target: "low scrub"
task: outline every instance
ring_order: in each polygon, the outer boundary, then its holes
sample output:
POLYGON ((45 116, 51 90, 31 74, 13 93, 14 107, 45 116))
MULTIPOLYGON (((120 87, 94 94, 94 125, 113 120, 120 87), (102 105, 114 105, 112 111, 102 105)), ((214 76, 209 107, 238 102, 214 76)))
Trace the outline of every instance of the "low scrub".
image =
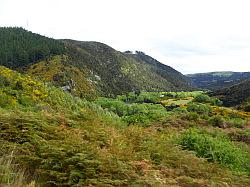
POLYGON ((206 158, 209 162, 217 162, 229 168, 234 171, 246 172, 246 173, 250 174, 249 166, 250 158, 246 151, 242 149, 237 147, 229 140, 224 137, 218 136, 213 136, 201 130, 194 128, 189 129, 181 135, 178 142, 182 147, 182 148, 187 150, 194 151, 197 156, 206 158))

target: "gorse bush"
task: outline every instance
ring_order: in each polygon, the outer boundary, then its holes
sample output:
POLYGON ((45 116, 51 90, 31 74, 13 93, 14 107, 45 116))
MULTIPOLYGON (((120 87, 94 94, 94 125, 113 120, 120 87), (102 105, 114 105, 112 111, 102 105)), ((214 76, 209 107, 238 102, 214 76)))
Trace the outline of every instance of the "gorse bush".
POLYGON ((35 102, 44 100, 48 95, 48 91, 46 86, 41 82, 37 81, 33 79, 29 76, 25 76, 18 73, 12 71, 7 68, 0 66, 0 94, 1 92, 0 101, 1 107, 12 106, 16 105, 17 104, 30 105, 30 103, 35 103, 35 102))
POLYGON ((231 142, 227 139, 223 137, 214 137, 211 135, 201 130, 194 128, 190 128, 192 129, 189 129, 181 135, 177 143, 181 145, 183 149, 188 149, 186 150, 194 151, 197 156, 206 158, 209 161, 217 162, 235 171, 246 172, 250 174, 249 166, 250 158, 246 151, 237 147, 231 142))

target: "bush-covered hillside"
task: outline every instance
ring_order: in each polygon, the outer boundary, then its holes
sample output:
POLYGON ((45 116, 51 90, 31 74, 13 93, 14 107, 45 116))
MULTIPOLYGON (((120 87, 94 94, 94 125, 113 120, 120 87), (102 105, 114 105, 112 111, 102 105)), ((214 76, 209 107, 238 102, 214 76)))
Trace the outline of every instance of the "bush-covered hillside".
POLYGON ((113 98, 99 98, 92 102, 73 96, 66 92, 25 75, 20 74, 4 67, 0 66, 0 182, 1 186, 74 186, 226 186, 250 186, 249 176, 250 172, 249 167, 250 160, 249 151, 249 113, 223 107, 218 99, 212 98, 201 92, 133 92, 113 98))
POLYGON ((151 64, 149 65, 153 67, 152 68, 156 73, 170 81, 174 86, 172 89, 173 91, 176 90, 174 87, 178 88, 181 90, 185 90, 185 88, 187 85, 191 86, 191 82, 190 84, 186 76, 182 75, 182 74, 171 67, 163 64, 151 57, 140 51, 136 51, 135 54, 132 54, 133 57, 146 63, 151 64))
POLYGON ((241 82, 249 78, 250 78, 250 72, 213 72, 209 73, 203 73, 191 74, 187 75, 191 80, 195 87, 214 91, 217 90, 228 87, 232 86, 241 82))
POLYGON ((213 92, 212 95, 213 95, 221 99, 223 102, 225 106, 236 106, 241 104, 245 107, 241 107, 247 111, 250 111, 249 103, 250 101, 250 79, 249 79, 247 80, 246 80, 241 83, 234 85, 230 87, 218 90, 213 92))
POLYGON ((0 65, 1 65, 27 73, 33 76, 38 76, 41 80, 50 82, 57 86, 62 87, 69 91, 73 94, 80 97, 87 97, 92 99, 99 95, 113 97, 133 91, 139 90, 144 91, 172 91, 191 90, 192 88, 185 76, 168 66, 164 65, 152 58, 146 55, 131 55, 120 52, 104 44, 97 42, 84 42, 69 40, 57 40, 32 33, 21 28, 0 28, 0 65), (154 63, 149 62, 153 59, 154 63))

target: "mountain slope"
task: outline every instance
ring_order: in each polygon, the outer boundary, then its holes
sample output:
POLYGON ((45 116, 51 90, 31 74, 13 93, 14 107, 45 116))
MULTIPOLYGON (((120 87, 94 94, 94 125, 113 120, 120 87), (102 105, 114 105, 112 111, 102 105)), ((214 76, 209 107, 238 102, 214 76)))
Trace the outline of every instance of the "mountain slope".
POLYGON ((205 89, 214 90, 215 90, 231 86, 241 82, 242 81, 247 79, 250 78, 250 72, 212 72, 210 73, 203 73, 191 74, 187 75, 191 80, 196 87, 205 89))
POLYGON ((246 103, 247 102, 249 102, 250 98, 250 79, 248 79, 239 84, 234 85, 230 87, 219 90, 213 92, 213 95, 221 99, 223 102, 225 106, 234 106, 246 103))
POLYGON ((186 79, 184 76, 172 68, 157 62, 161 67, 148 63, 145 59, 139 58, 138 54, 134 55, 130 55, 117 51, 110 47, 104 44, 96 42, 82 42, 67 40, 66 42, 71 49, 69 53, 73 60, 74 65, 79 67, 84 66, 93 71, 95 75, 100 77, 104 86, 107 85, 105 89, 110 88, 110 91, 116 90, 116 93, 123 93, 127 90, 145 90, 149 91, 170 90, 184 90, 190 88, 186 79), (164 70, 163 67, 168 70, 169 71, 164 70), (180 80, 179 83, 175 80, 180 80), (72 52, 76 52, 73 55, 72 52), (163 71, 160 73, 158 72, 163 71))
POLYGON ((173 85, 173 89, 174 87, 178 88, 183 89, 187 86, 187 83, 189 86, 189 82, 187 81, 187 77, 183 75, 182 74, 171 67, 163 64, 151 57, 142 52, 138 51, 137 50, 135 54, 132 55, 138 60, 140 60, 150 65, 153 71, 159 75, 163 78, 167 79, 173 85))
POLYGON ((168 66, 162 64, 153 58, 141 53, 131 55, 120 52, 104 44, 97 42, 83 42, 71 40, 56 40, 35 34, 20 28, 1 28, 0 33, 0 43, 5 42, 6 46, 9 50, 10 56, 16 57, 28 53, 29 58, 25 58, 24 62, 19 59, 12 60, 8 58, 4 58, 6 51, 1 47, 0 64, 10 68, 17 68, 22 71, 46 81, 51 82, 55 85, 62 87, 76 95, 86 97, 94 97, 98 95, 109 96, 113 96, 126 93, 130 91, 140 90, 151 91, 170 91, 190 90, 191 88, 185 76, 168 66), (18 50, 14 53, 14 46, 18 46, 18 50), (15 36, 15 40, 12 40, 12 36, 15 36), (25 46, 21 45, 25 42, 25 46), (29 46, 30 42, 33 44, 29 46), (40 50, 33 50, 35 49, 42 49, 40 50), (32 58, 34 56, 37 58, 32 58))

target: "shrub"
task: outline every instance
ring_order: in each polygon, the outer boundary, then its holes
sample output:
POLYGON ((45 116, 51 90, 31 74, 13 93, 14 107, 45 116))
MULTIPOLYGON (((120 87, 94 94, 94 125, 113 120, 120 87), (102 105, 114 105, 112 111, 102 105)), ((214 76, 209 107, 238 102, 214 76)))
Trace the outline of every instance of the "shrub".
POLYGON ((12 107, 12 106, 16 105, 17 102, 15 98, 11 96, 6 94, 7 93, 2 93, 0 90, 0 107, 4 108, 8 107, 12 107))
POLYGON ((141 123, 143 126, 147 126, 151 121, 158 120, 167 115, 168 114, 166 110, 163 106, 159 104, 143 103, 142 104, 136 103, 129 104, 117 99, 99 98, 95 103, 99 105, 104 108, 108 109, 108 110, 113 112, 119 116, 122 117, 122 120, 129 124, 141 123))
POLYGON ((179 108, 179 105, 177 105, 173 103, 170 105, 165 106, 165 107, 167 111, 171 111, 175 109, 179 108))
POLYGON ((244 125, 248 122, 240 118, 231 118, 233 119, 229 119, 228 122, 230 125, 231 126, 238 128, 240 128, 244 127, 244 125))
POLYGON ((223 117, 220 115, 215 115, 211 117, 209 117, 211 118, 207 121, 214 126, 218 127, 222 127, 225 121, 223 117))
POLYGON ((210 103, 215 106, 222 106, 223 104, 223 102, 217 98, 211 98, 210 103))
POLYGON ((216 136, 214 137, 211 135, 205 132, 195 128, 191 128, 181 135, 178 141, 178 145, 179 143, 183 148, 184 149, 190 150, 195 152, 195 154, 199 157, 203 157, 212 162, 217 162, 235 171, 246 172, 250 173, 248 166, 249 162, 250 162, 250 158, 246 151, 242 149, 237 147, 229 140, 225 138, 220 136, 216 136))
POLYGON ((188 120, 192 120, 194 121, 198 120, 199 116, 197 113, 193 112, 189 112, 186 116, 187 121, 188 120))
POLYGON ((150 121, 148 116, 144 114, 135 114, 133 115, 125 116, 121 119, 124 119, 122 120, 129 124, 134 124, 138 123, 143 124, 143 126, 147 127, 150 121))
POLYGON ((101 98, 99 98, 96 102, 97 104, 103 106, 101 107, 106 108, 115 113, 119 116, 121 117, 122 116, 127 115, 129 108, 128 110, 128 105, 127 105, 123 102, 119 100, 115 99, 101 98))
POLYGON ((188 113, 186 109, 187 108, 176 107, 178 108, 174 108, 172 111, 172 112, 182 114, 188 113))
POLYGON ((0 66, 0 84, 1 82, 0 91, 1 96, 0 100, 0 104, 3 108, 5 104, 11 107, 15 105, 17 103, 21 104, 28 105, 32 102, 38 102, 42 101, 47 98, 48 94, 48 92, 47 88, 44 84, 44 83, 37 81, 33 79, 29 76, 22 75, 9 69, 2 66, 0 66), (28 103, 27 100, 32 100, 28 103))
POLYGON ((161 94, 158 92, 130 92, 126 95, 122 95, 117 97, 117 99, 123 101, 127 103, 156 103, 158 99, 159 99, 161 94))
POLYGON ((208 105, 204 104, 199 104, 189 103, 187 107, 187 111, 191 112, 195 112, 199 114, 207 114, 207 115, 211 113, 212 112, 212 108, 208 105))
POLYGON ((210 101, 210 97, 208 95, 202 94, 198 94, 200 95, 195 96, 193 101, 203 103, 209 103, 210 101))

